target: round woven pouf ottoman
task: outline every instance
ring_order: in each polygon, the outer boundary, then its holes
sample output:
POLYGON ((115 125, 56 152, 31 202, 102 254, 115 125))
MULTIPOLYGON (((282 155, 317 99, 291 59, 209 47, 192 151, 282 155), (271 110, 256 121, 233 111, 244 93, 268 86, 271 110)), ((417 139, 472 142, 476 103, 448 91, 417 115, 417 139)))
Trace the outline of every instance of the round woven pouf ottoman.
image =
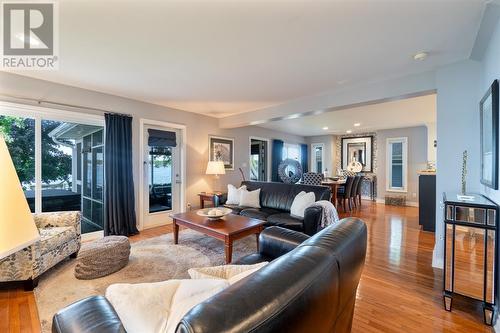
POLYGON ((75 278, 87 280, 102 277, 113 273, 121 269, 126 266, 129 260, 130 250, 130 244, 128 238, 123 236, 108 236, 92 242, 82 244, 76 260, 75 273, 75 278))

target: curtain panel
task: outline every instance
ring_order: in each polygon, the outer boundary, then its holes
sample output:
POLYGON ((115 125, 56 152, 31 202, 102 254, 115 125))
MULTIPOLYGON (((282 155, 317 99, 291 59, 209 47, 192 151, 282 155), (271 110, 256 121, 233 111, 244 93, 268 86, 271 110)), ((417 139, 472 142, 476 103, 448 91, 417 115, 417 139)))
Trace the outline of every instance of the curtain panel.
POLYGON ((272 165, 271 180, 274 182, 281 182, 281 180, 278 174, 278 170, 279 166, 283 159, 283 154, 284 142, 281 140, 273 140, 272 143, 272 165))
POLYGON ((308 151, 308 145, 306 144, 301 144, 301 164, 303 173, 309 172, 308 171, 308 164, 309 160, 308 151))
POLYGON ((105 210, 104 235, 118 235, 129 236, 139 233, 136 225, 135 202, 135 195, 133 179, 132 160, 132 117, 115 114, 105 114, 105 131, 106 135, 105 144, 105 210))

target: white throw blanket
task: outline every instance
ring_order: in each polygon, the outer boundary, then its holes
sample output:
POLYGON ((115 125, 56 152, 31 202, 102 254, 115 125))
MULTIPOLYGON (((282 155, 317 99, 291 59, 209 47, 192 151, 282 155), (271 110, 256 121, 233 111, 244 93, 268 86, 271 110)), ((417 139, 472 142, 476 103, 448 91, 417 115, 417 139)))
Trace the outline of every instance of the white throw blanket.
POLYGON ((321 200, 312 204, 310 207, 321 207, 322 209, 322 215, 320 227, 322 229, 330 225, 339 221, 339 218, 338 213, 335 207, 330 201, 325 200, 321 200))

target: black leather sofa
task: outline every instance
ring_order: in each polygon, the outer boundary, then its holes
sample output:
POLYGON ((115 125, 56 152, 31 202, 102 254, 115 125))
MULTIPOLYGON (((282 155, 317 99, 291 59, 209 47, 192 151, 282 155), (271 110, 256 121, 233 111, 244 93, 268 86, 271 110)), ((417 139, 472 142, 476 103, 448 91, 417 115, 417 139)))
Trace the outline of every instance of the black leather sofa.
MULTIPOLYGON (((356 291, 364 264, 367 242, 367 228, 361 220, 354 218, 347 218, 336 224, 326 228, 312 237, 293 231, 277 227, 268 228, 261 233, 259 252, 242 258, 238 263, 249 264, 264 261, 272 261, 268 265, 191 309, 183 318, 176 328, 176 333, 255 332, 261 333, 280 332, 294 333, 313 332, 319 333, 334 332, 339 333, 350 332, 356 297, 356 291)), ((125 330, 111 304, 103 296, 93 296, 75 303, 60 311, 54 316, 52 331, 56 333, 83 333, 92 332, 107 333, 124 332, 125 330)))
POLYGON ((229 205, 222 203, 225 207, 232 209, 234 214, 237 214, 266 221, 265 227, 273 226, 277 226, 297 231, 302 232, 308 235, 314 235, 319 229, 323 210, 319 207, 310 207, 306 209, 303 219, 294 217, 290 215, 290 209, 296 195, 302 191, 309 192, 314 192, 317 201, 322 200, 330 200, 331 195, 331 191, 329 187, 298 184, 289 184, 274 182, 264 182, 244 181, 240 185, 246 185, 249 192, 261 188, 260 197, 260 209, 255 208, 243 207, 235 205, 229 205))

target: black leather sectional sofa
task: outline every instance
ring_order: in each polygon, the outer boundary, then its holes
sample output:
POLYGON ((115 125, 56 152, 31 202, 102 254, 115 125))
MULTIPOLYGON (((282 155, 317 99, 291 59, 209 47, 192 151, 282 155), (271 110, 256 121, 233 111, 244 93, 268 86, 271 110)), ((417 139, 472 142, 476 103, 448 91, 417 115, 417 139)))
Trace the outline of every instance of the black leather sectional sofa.
MULTIPOLYGON (((249 264, 264 261, 271 261, 265 267, 232 285, 191 309, 177 326, 176 333, 252 332, 257 333, 285 332, 290 333, 308 332, 323 333, 343 333, 351 330, 357 288, 364 264, 367 242, 367 228, 361 220, 354 218, 347 218, 326 228, 310 238, 302 233, 276 227, 268 228, 261 233, 259 240, 259 252, 243 258, 238 263, 249 264)), ((125 332, 124 327, 112 306, 103 296, 93 296, 73 304, 54 315, 52 331, 56 333, 86 333, 90 332, 111 333, 125 332)))
POLYGON ((247 190, 251 191, 261 188, 260 201, 261 209, 251 208, 234 205, 227 205, 223 203, 225 207, 232 209, 233 213, 266 221, 265 227, 273 226, 277 226, 297 231, 302 232, 308 235, 314 235, 319 230, 322 214, 322 209, 318 207, 311 207, 307 208, 303 219, 294 217, 290 215, 290 209, 296 195, 302 191, 315 193, 316 201, 323 200, 330 200, 331 194, 330 188, 325 186, 318 186, 295 184, 289 184, 274 182, 261 182, 245 181, 240 184, 247 186, 247 190))

